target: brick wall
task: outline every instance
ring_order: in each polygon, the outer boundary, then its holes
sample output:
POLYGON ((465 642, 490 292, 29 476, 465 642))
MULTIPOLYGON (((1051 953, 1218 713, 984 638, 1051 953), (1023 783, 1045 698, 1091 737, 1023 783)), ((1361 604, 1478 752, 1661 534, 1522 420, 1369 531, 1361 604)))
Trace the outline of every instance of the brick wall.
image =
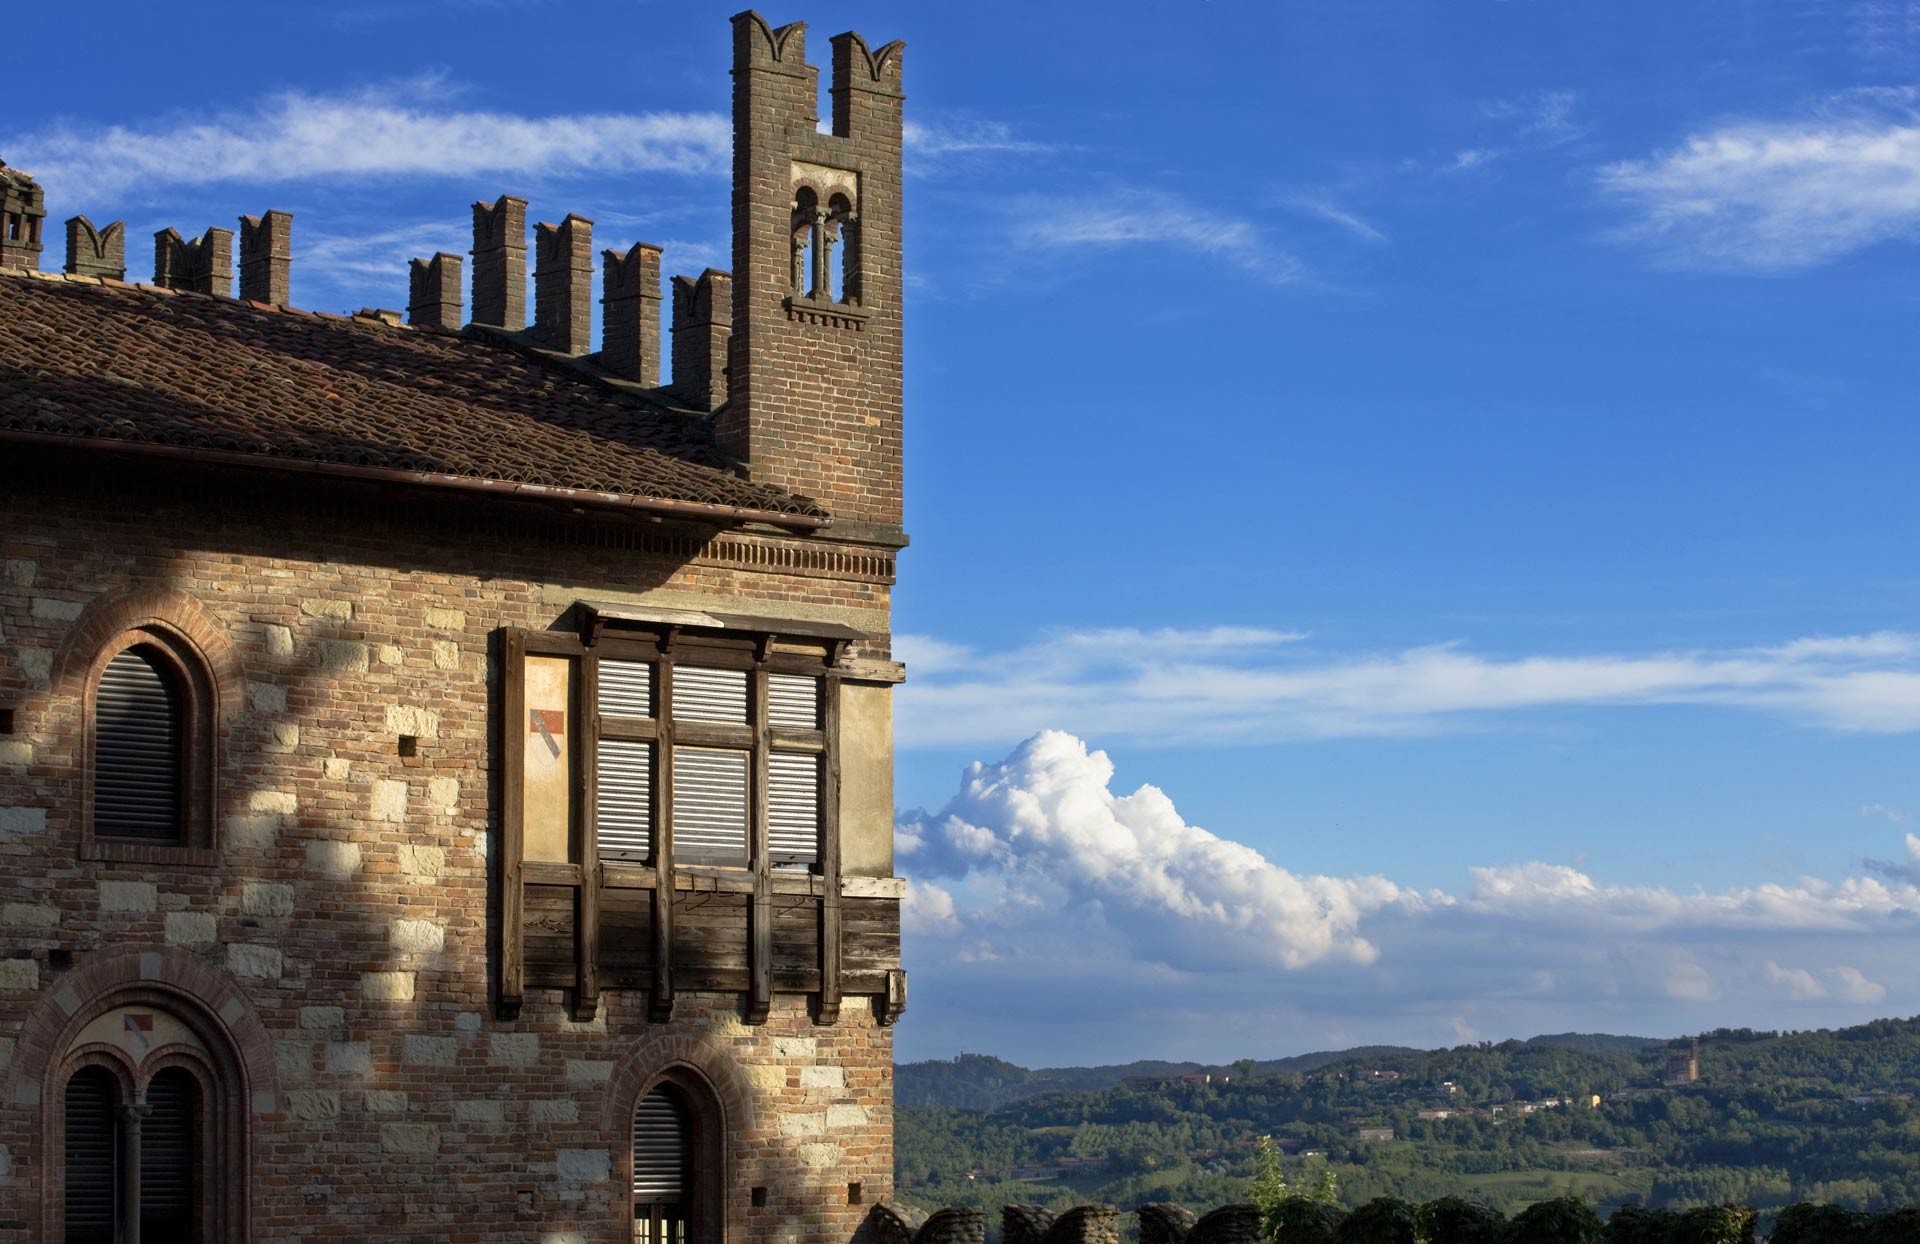
MULTIPOLYGON (((0 1240, 39 1240, 49 1176, 40 1101, 50 1034, 101 980, 151 972, 155 991, 183 973, 243 1049, 253 1240, 609 1241, 623 1238, 623 1169, 632 1096, 668 1061, 693 1066, 714 1085, 728 1119, 727 1238, 737 1241, 845 1242, 867 1210, 848 1201, 853 1181, 868 1206, 891 1191, 891 1037, 863 998, 849 998, 837 1026, 814 1026, 800 997, 777 997, 768 1023, 745 1027, 736 997, 682 993, 672 1024, 648 1025, 642 994, 609 993, 592 1023, 571 1023, 558 992, 532 990, 518 1022, 501 1023, 491 1008, 490 636, 498 626, 550 627, 573 596, 650 592, 667 604, 728 597, 755 612, 852 620, 885 636, 885 578, 706 564, 659 552, 659 526, 553 528, 552 512, 282 486, 250 491, 213 475, 169 489, 98 471, 90 487, 50 485, 0 511, 0 707, 13 709, 13 732, 0 740, 0 1194, 0 1240), (108 599, 190 599, 226 645, 213 865, 128 864, 77 858, 80 706, 62 649, 108 599), (417 755, 398 755, 397 735, 417 736, 417 755)), ((20 478, 59 478, 51 461, 20 478)))

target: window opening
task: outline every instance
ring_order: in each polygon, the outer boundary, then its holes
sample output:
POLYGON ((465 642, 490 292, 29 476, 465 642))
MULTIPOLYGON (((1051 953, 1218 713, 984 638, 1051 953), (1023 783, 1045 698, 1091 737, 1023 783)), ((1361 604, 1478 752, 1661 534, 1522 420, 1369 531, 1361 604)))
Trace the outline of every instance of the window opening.
POLYGON ((691 1128, 685 1106, 673 1090, 663 1085, 649 1092, 636 1107, 633 1125, 632 1187, 636 1244, 684 1244, 687 1232, 691 1128))
POLYGON ((182 696, 148 644, 130 647, 115 655, 102 671, 95 696, 94 831, 99 834, 126 838, 171 839, 181 836, 182 696))
POLYGON ((140 1215, 142 1244, 192 1244, 198 1196, 197 1180, 201 1106, 199 1081, 184 1068, 174 1067, 161 1070, 147 1085, 146 1100, 149 1111, 141 1126, 140 1168, 141 1174, 140 1215))
POLYGON ((79 1069, 68 1081, 65 1091, 64 1162, 65 1244, 114 1244, 119 1177, 116 1114, 120 1087, 111 1073, 100 1066, 79 1069))

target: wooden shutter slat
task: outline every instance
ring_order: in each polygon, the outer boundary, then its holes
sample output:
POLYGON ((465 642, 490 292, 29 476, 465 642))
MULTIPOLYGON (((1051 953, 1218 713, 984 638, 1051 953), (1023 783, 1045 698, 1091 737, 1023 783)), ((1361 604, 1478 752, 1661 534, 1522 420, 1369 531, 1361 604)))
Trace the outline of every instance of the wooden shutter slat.
POLYGON ((748 683, 746 670, 677 666, 674 677, 672 714, 676 720, 745 725, 748 721, 748 683))
POLYGON ((636 1204, 664 1203, 676 1205, 683 1199, 687 1178, 689 1128, 683 1107, 667 1089, 656 1089, 642 1099, 635 1111, 633 1126, 633 1193, 636 1204))
POLYGON ((646 859, 651 847, 653 743, 599 739, 596 757, 596 837, 600 857, 646 859))
POLYGON ((744 866, 748 860, 748 810, 749 754, 744 752, 682 747, 674 749, 673 824, 675 858, 682 863, 744 866))
POLYGON ((146 1089, 146 1099, 151 1111, 141 1125, 141 1219, 143 1240, 190 1240, 195 1206, 199 1119, 199 1086, 190 1073, 175 1067, 157 1073, 146 1089))
POLYGON ((773 752, 769 758, 769 861, 776 867, 809 867, 819 860, 820 756, 804 753, 773 752))

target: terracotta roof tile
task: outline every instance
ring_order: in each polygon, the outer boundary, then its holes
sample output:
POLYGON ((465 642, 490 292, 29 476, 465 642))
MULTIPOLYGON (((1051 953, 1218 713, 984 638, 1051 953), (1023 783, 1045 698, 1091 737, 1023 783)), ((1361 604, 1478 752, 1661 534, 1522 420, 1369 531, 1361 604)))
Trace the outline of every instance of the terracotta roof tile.
POLYGON ((237 300, 87 279, 11 274, 0 278, 0 429, 257 455, 276 465, 363 466, 810 517, 825 516, 812 500, 740 479, 712 444, 708 419, 614 382, 602 382, 575 365, 475 336, 398 327, 368 318, 259 309, 237 300))

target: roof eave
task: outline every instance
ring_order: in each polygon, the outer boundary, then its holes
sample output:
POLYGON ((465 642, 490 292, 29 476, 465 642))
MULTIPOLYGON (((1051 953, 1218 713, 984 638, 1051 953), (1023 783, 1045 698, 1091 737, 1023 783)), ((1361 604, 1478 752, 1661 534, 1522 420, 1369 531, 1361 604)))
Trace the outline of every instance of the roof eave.
POLYGON ((727 524, 766 524, 804 535, 829 526, 832 517, 707 503, 365 465, 278 459, 248 453, 107 438, 0 428, 0 441, 70 448, 80 447, 111 454, 393 484, 403 484, 477 494, 546 501, 618 511, 642 513, 727 524))

